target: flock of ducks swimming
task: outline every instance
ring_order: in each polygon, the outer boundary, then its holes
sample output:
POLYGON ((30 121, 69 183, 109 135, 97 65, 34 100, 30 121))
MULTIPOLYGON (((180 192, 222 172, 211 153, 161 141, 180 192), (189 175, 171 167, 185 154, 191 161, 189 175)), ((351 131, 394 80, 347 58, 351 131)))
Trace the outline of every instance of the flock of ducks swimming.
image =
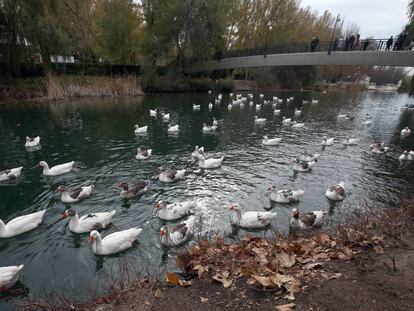
MULTIPOLYGON (((116 214, 115 210, 98 213, 91 213, 80 216, 72 207, 63 213, 62 218, 70 218, 68 226, 70 231, 78 234, 89 233, 88 239, 91 243, 93 252, 97 255, 110 255, 124 251, 132 246, 143 229, 136 227, 112 233, 102 238, 99 231, 106 228, 112 221, 116 214)), ((189 216, 187 220, 172 226, 162 226, 160 230, 160 240, 163 245, 169 247, 179 246, 189 240, 194 235, 194 229, 197 219, 193 214, 198 205, 198 201, 192 200, 168 204, 158 200, 154 206, 155 215, 164 221, 174 221, 189 216)), ((243 212, 238 204, 231 204, 229 208, 232 223, 237 226, 250 229, 265 228, 271 225, 272 220, 276 217, 276 213, 268 211, 253 211, 243 212)), ((37 228, 42 222, 46 209, 37 212, 17 217, 5 223, 0 219, 0 238, 11 238, 37 228)), ((323 210, 301 213, 295 207, 291 213, 290 226, 294 229, 306 229, 321 226, 327 213, 323 210)), ((55 191, 62 193, 61 200, 65 203, 75 203, 87 198, 91 195, 94 189, 94 184, 67 189, 63 186, 59 186, 55 191)), ((297 202, 304 193, 304 190, 278 189, 274 186, 270 186, 268 190, 270 194, 270 200, 282 204, 289 204, 297 202)), ((124 182, 117 185, 120 190, 120 197, 124 199, 131 199, 139 197, 146 193, 149 186, 150 181, 140 181, 130 185, 124 182)), ((220 168, 224 160, 224 156, 218 158, 206 157, 204 147, 196 146, 190 157, 198 161, 199 168, 208 169, 215 169, 220 168)), ((0 267, 0 290, 6 290, 14 285, 23 266, 17 266, 0 267)), ((293 161, 293 170, 300 172, 309 172, 316 163, 320 155, 316 153, 312 154, 306 152, 293 161)), ((37 166, 42 168, 43 176, 56 176, 72 172, 74 161, 50 167, 45 161, 41 161, 37 166)), ((186 173, 186 169, 174 170, 160 167, 157 177, 161 183, 169 183, 176 182, 183 179, 186 173)), ((327 189, 325 194, 327 198, 333 201, 342 201, 345 197, 345 182, 340 182, 327 189)), ((239 94, 235 95, 230 93, 229 111, 238 105, 241 109, 246 105, 253 106, 253 94, 248 94, 246 98, 239 94)), ((20 176, 23 167, 17 167, 0 172, 0 181, 14 180, 20 176)), ((260 93, 259 98, 263 105, 272 105, 274 115, 280 114, 279 106, 284 100, 275 96, 270 100, 265 100, 264 95, 260 93)), ((136 160, 146 160, 152 156, 152 149, 137 148, 136 160)), ((40 148, 40 137, 31 138, 27 137, 25 146, 28 150, 40 148)), ((261 144, 269 146, 277 146, 283 138, 264 136, 261 144)), ((390 149, 380 142, 370 145, 372 153, 385 153, 390 149)), ((283 117, 282 124, 295 128, 304 127, 305 123, 283 117)), ((203 124, 202 132, 215 132, 219 127, 219 121, 213 118, 212 125, 203 124)), ((331 137, 324 137, 321 143, 322 149, 334 145, 335 139, 331 137)), ((149 127, 136 124, 133 131, 137 135, 146 134, 149 127)), ((414 151, 405 151, 399 158, 403 161, 414 160, 414 151)), ((348 138, 341 142, 345 145, 358 145, 359 139, 353 138, 348 138)), ((168 123, 168 133, 175 133, 179 131, 179 125, 168 123)), ((367 113, 363 121, 363 125, 370 125, 373 121, 367 113)), ((164 122, 170 122, 170 113, 161 113, 161 117, 164 122)), ((259 124, 267 123, 266 119, 255 116, 254 123, 259 124)), ((411 130, 406 127, 401 131, 401 135, 406 136, 411 135, 411 130)), ((158 110, 150 110, 150 117, 158 117, 158 110)), ((348 115, 339 114, 338 119, 352 120, 348 115)), ((295 108, 294 117, 301 116, 302 110, 295 108)), ((317 104, 319 100, 303 101, 303 104, 317 104)), ((219 104, 223 98, 220 93, 214 104, 219 104)), ((200 105, 193 104, 193 111, 200 110, 200 105)), ((260 111, 262 104, 256 104, 255 109, 260 111)), ((287 104, 293 100, 293 96, 286 99, 287 104)), ((209 103, 208 108, 213 109, 213 103, 209 103)))

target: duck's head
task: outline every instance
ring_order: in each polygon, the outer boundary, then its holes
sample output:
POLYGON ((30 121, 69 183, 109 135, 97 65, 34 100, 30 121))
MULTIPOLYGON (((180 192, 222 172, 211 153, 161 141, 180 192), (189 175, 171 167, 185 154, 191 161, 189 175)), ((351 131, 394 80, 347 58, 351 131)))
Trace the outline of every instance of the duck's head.
POLYGON ((30 137, 26 137, 26 142, 30 142, 30 137))
POLYGON ((406 150, 404 150, 403 154, 406 155, 408 154, 408 151, 406 150))
POLYGON ((297 208, 293 208, 291 214, 293 219, 294 218, 296 219, 299 218, 299 212, 297 208))
POLYGON ((200 146, 196 145, 194 150, 197 152, 199 151, 199 147, 200 146))
POLYGON ((256 119, 259 117, 255 116, 255 120, 256 119))
POLYGON ((327 140, 327 136, 325 136, 324 135, 323 140, 327 140))
POLYGON ((40 161, 38 165, 36 166, 41 167, 47 167, 48 166, 46 162, 44 161, 40 161))
POLYGON ((160 237, 166 236, 168 231, 166 226, 165 226, 161 227, 161 228, 159 233, 160 237))
POLYGON ((160 172, 164 172, 166 170, 165 166, 161 166, 159 167, 158 168, 159 173, 160 172))
POLYGON ((203 127, 206 127, 207 126, 206 123, 203 123, 203 127))
POLYGON ((122 189, 126 191, 128 190, 128 184, 126 182, 122 182, 118 184, 117 187, 118 188, 122 189))
POLYGON ((135 124, 134 126, 134 130, 135 129, 139 128, 138 124, 135 124))
POLYGON ((62 185, 61 185, 57 187, 55 191, 56 192, 64 192, 65 191, 65 187, 62 185))
POLYGON ((159 209, 164 207, 165 205, 165 203, 161 200, 157 202, 156 203, 154 206, 154 208, 159 209))
POLYGON ((69 209, 65 211, 62 215, 62 219, 64 219, 68 217, 72 217, 76 215, 76 211, 72 209, 69 209))
POLYGON ((239 211, 240 209, 238 204, 232 204, 229 206, 229 210, 232 211, 239 211))
POLYGON ((137 151, 139 153, 141 153, 142 149, 140 148, 138 148, 137 151))
POLYGON ((268 140, 268 136, 266 135, 264 136, 263 137, 264 140, 268 140))
POLYGON ((100 235, 98 231, 94 230, 92 231, 91 231, 89 236, 88 241, 91 242, 97 239, 98 239, 98 238, 100 235))
POLYGON ((276 189, 277 188, 273 185, 269 185, 269 188, 268 186, 267 191, 272 191, 276 189))

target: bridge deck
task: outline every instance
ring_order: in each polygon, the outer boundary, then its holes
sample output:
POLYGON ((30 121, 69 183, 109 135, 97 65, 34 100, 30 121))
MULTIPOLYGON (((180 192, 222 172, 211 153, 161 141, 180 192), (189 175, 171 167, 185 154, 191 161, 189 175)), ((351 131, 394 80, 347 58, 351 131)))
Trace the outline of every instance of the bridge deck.
POLYGON ((289 53, 285 54, 278 54, 260 55, 239 57, 225 58, 219 60, 215 60, 204 63, 194 64, 188 68, 190 72, 194 72, 229 69, 240 68, 283 66, 295 66, 314 65, 318 66, 335 65, 377 66, 395 66, 414 67, 414 51, 336 51, 329 54, 325 52, 289 53))

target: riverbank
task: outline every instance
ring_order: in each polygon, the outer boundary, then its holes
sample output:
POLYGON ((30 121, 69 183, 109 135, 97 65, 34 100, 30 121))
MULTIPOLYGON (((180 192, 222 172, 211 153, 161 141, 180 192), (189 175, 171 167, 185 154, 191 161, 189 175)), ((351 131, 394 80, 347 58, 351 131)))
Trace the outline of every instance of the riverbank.
POLYGON ((77 304, 62 296, 55 296, 46 301, 33 301, 20 307, 25 310, 155 310, 279 310, 332 310, 332 305, 337 310, 411 310, 414 299, 414 289, 412 282, 414 275, 414 201, 403 204, 400 208, 379 212, 370 206, 356 209, 352 215, 334 227, 322 230, 294 233, 288 236, 279 235, 275 232, 273 238, 263 238, 248 236, 235 243, 228 244, 220 237, 199 240, 199 242, 178 253, 176 259, 177 265, 184 271, 181 275, 166 272, 167 285, 145 279, 115 285, 108 295, 77 304))
POLYGON ((49 74, 44 77, 40 77, 29 79, 17 79, 5 82, 0 85, 0 102, 27 101, 48 101, 61 100, 71 98, 98 97, 133 96, 143 95, 140 79, 136 76, 121 76, 117 77, 107 76, 84 76, 80 75, 70 76, 57 76, 49 74))

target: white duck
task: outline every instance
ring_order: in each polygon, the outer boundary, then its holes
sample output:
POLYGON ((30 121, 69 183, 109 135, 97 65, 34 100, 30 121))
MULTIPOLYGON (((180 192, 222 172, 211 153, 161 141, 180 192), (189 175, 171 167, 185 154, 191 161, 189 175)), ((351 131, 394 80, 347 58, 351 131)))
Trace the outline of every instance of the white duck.
POLYGON ((186 172, 186 170, 185 169, 177 170, 168 170, 162 166, 159 169, 160 173, 159 176, 159 180, 162 182, 169 183, 177 181, 183 179, 186 172))
POLYGON ((343 141, 343 145, 357 145, 360 139, 356 138, 347 138, 343 141))
POLYGON ((317 161, 308 161, 310 162, 304 161, 300 161, 300 159, 297 159, 294 161, 293 170, 300 172, 307 172, 311 171, 312 168, 316 162, 317 161))
POLYGON ((199 105, 193 104, 193 109, 194 111, 199 110, 200 110, 201 106, 202 105, 199 105))
POLYGON ((90 213, 79 217, 78 213, 74 209, 70 209, 63 212, 62 219, 70 217, 69 228, 71 232, 78 233, 84 233, 89 232, 93 230, 100 230, 107 227, 112 221, 113 216, 117 213, 114 209, 110 212, 90 213))
POLYGON ((338 114, 337 118, 339 119, 343 119, 348 118, 348 115, 344 114, 338 114))
POLYGON ((213 104, 210 102, 208 105, 208 109, 211 110, 213 108, 213 104))
POLYGON ((244 103, 241 103, 240 106, 241 110, 242 109, 245 107, 244 103))
POLYGON ((140 160, 143 159, 148 159, 152 154, 152 149, 137 148, 137 154, 135 158, 140 160))
POLYGON ((300 116, 302 112, 302 110, 296 109, 295 110, 294 115, 296 116, 300 116))
POLYGON ((324 219, 327 214, 327 212, 322 210, 318 211, 313 211, 300 215, 299 211, 295 208, 293 209, 292 210, 292 216, 290 222, 290 226, 294 229, 306 229, 314 227, 319 227, 323 225, 324 219))
POLYGON ((193 212, 193 211, 197 206, 197 202, 193 200, 188 200, 190 201, 185 201, 177 203, 167 204, 162 201, 158 201, 154 206, 156 210, 156 216, 163 220, 171 221, 172 220, 176 220, 181 218, 193 212))
POLYGON ((190 155, 194 158, 198 158, 202 156, 204 156, 205 152, 204 154, 204 147, 201 147, 195 146, 195 148, 192 154, 190 155))
POLYGON ((287 118, 283 117, 282 124, 286 125, 290 125, 292 120, 290 119, 292 118, 287 118))
POLYGON ((134 127, 134 133, 136 134, 140 134, 147 133, 148 126, 139 127, 138 124, 135 124, 134 127))
POLYGON ((276 217, 277 213, 267 212, 251 211, 243 213, 238 205, 239 204, 232 204, 228 209, 233 212, 231 219, 233 224, 240 227, 253 229, 258 228, 264 228, 270 225, 272 220, 276 217))
POLYGON ((124 199, 129 199, 133 198, 138 197, 146 193, 148 188, 149 182, 147 181, 139 181, 129 186, 126 182, 122 182, 117 185, 117 189, 118 188, 122 189, 120 193, 120 197, 124 199))
POLYGON ((333 186, 328 189, 327 190, 325 194, 326 197, 331 200, 336 201, 340 201, 344 199, 345 197, 345 184, 342 180, 340 183, 333 186))
POLYGON ((270 138, 269 140, 268 136, 264 135, 266 136, 263 136, 262 144, 265 145, 278 145, 282 139, 283 138, 270 138))
POLYGON ((262 124, 266 122, 266 118, 258 118, 256 115, 255 117, 255 123, 258 124, 262 124))
POLYGON ((409 153, 406 149, 401 156, 400 155, 399 160, 404 161, 409 161, 413 160, 414 157, 412 153, 411 152, 409 153))
POLYGON ((62 185, 55 190, 57 192, 62 192, 61 199, 62 203, 75 203, 80 201, 90 196, 94 188, 94 185, 84 186, 67 189, 62 185))
POLYGON ((375 143, 371 150, 371 152, 379 154, 383 154, 387 152, 388 150, 389 152, 389 147, 384 146, 384 143, 377 143, 376 145, 375 143))
POLYGON ((232 109, 232 104, 229 103, 227 107, 229 111, 230 110, 232 109))
POLYGON ((302 190, 295 190, 297 191, 289 190, 276 190, 276 186, 270 186, 267 191, 271 191, 270 198, 270 200, 274 201, 274 202, 287 204, 294 203, 298 202, 300 197, 301 196, 306 192, 302 190))
POLYGON ((4 170, 5 171, 0 171, 0 181, 12 180, 18 178, 20 175, 23 167, 17 167, 19 168, 15 168, 4 170))
POLYGON ((319 102, 319 100, 312 99, 311 103, 314 104, 318 104, 319 102))
POLYGON ((249 107, 253 107, 254 103, 255 102, 251 101, 249 103, 249 107))
POLYGON ((264 98, 264 94, 259 94, 260 99, 264 98))
POLYGON ((162 117, 163 121, 168 122, 170 119, 170 113, 162 113, 162 117))
POLYGON ((39 145, 40 143, 40 137, 38 136, 34 138, 26 137, 25 147, 28 148, 34 147, 39 145))
POLYGON ((301 123, 294 121, 293 120, 292 127, 295 128, 301 128, 305 126, 305 123, 301 123))
POLYGON ((362 121, 362 125, 370 125, 374 122, 370 119, 365 119, 362 121))
POLYGON ((199 159, 199 166, 200 168, 209 169, 219 168, 221 166, 224 159, 224 156, 223 156, 219 158, 213 158, 205 159, 204 156, 200 156, 199 159))
POLYGON ((330 146, 334 144, 334 138, 328 138, 325 136, 324 135, 323 140, 321 144, 323 146, 330 146))
POLYGON ((255 110, 261 110, 261 106, 263 105, 259 104, 256 104, 255 108, 257 109, 255 110))
POLYGON ((211 125, 213 126, 207 126, 206 122, 205 124, 204 122, 203 125, 202 131, 206 133, 209 132, 215 132, 217 130, 217 126, 211 125))
POLYGON ((19 272, 23 269, 24 265, 22 264, 23 265, 15 266, 8 266, 0 267, 0 292, 5 291, 13 287, 15 284, 19 276, 19 272))
POLYGON ((213 126, 216 126, 217 128, 218 124, 218 122, 213 116, 213 121, 212 122, 213 126))
POLYGON ((281 110, 280 109, 276 109, 273 111, 273 115, 280 115, 281 110))
POLYGON ((306 150, 301 157, 300 160, 302 161, 309 162, 314 161, 316 162, 320 156, 320 154, 318 153, 308 153, 306 150))
POLYGON ((194 228, 196 217, 191 215, 187 220, 177 225, 168 227, 169 226, 162 226, 160 230, 160 238, 161 244, 167 247, 174 247, 179 246, 189 240, 193 236, 194 232, 194 228))
POLYGON ((42 223, 44 214, 45 214, 46 210, 42 210, 37 212, 17 217, 11 220, 6 224, 0 219, 0 238, 8 238, 16 236, 32 230, 38 227, 42 223))
POLYGON ((168 124, 168 128, 167 132, 170 133, 175 133, 179 132, 179 125, 174 125, 168 124))
POLYGON ((158 110, 157 109, 151 110, 150 108, 150 116, 152 117, 156 117, 157 115, 158 110))
POLYGON ((49 168, 48 164, 44 161, 40 161, 42 162, 39 162, 38 167, 42 167, 43 169, 43 175, 48 176, 55 176, 63 174, 68 173, 73 170, 74 161, 58 165, 49 168))
POLYGON ((94 230, 90 232, 89 240, 92 244, 92 248, 93 252, 97 255, 109 255, 121 252, 126 250, 131 247, 136 240, 138 236, 143 230, 140 228, 137 227, 121 231, 115 232, 106 236, 102 239, 98 231, 94 230))
POLYGON ((401 130, 401 135, 409 135, 411 133, 411 129, 410 129, 407 127, 405 127, 405 128, 401 130))

